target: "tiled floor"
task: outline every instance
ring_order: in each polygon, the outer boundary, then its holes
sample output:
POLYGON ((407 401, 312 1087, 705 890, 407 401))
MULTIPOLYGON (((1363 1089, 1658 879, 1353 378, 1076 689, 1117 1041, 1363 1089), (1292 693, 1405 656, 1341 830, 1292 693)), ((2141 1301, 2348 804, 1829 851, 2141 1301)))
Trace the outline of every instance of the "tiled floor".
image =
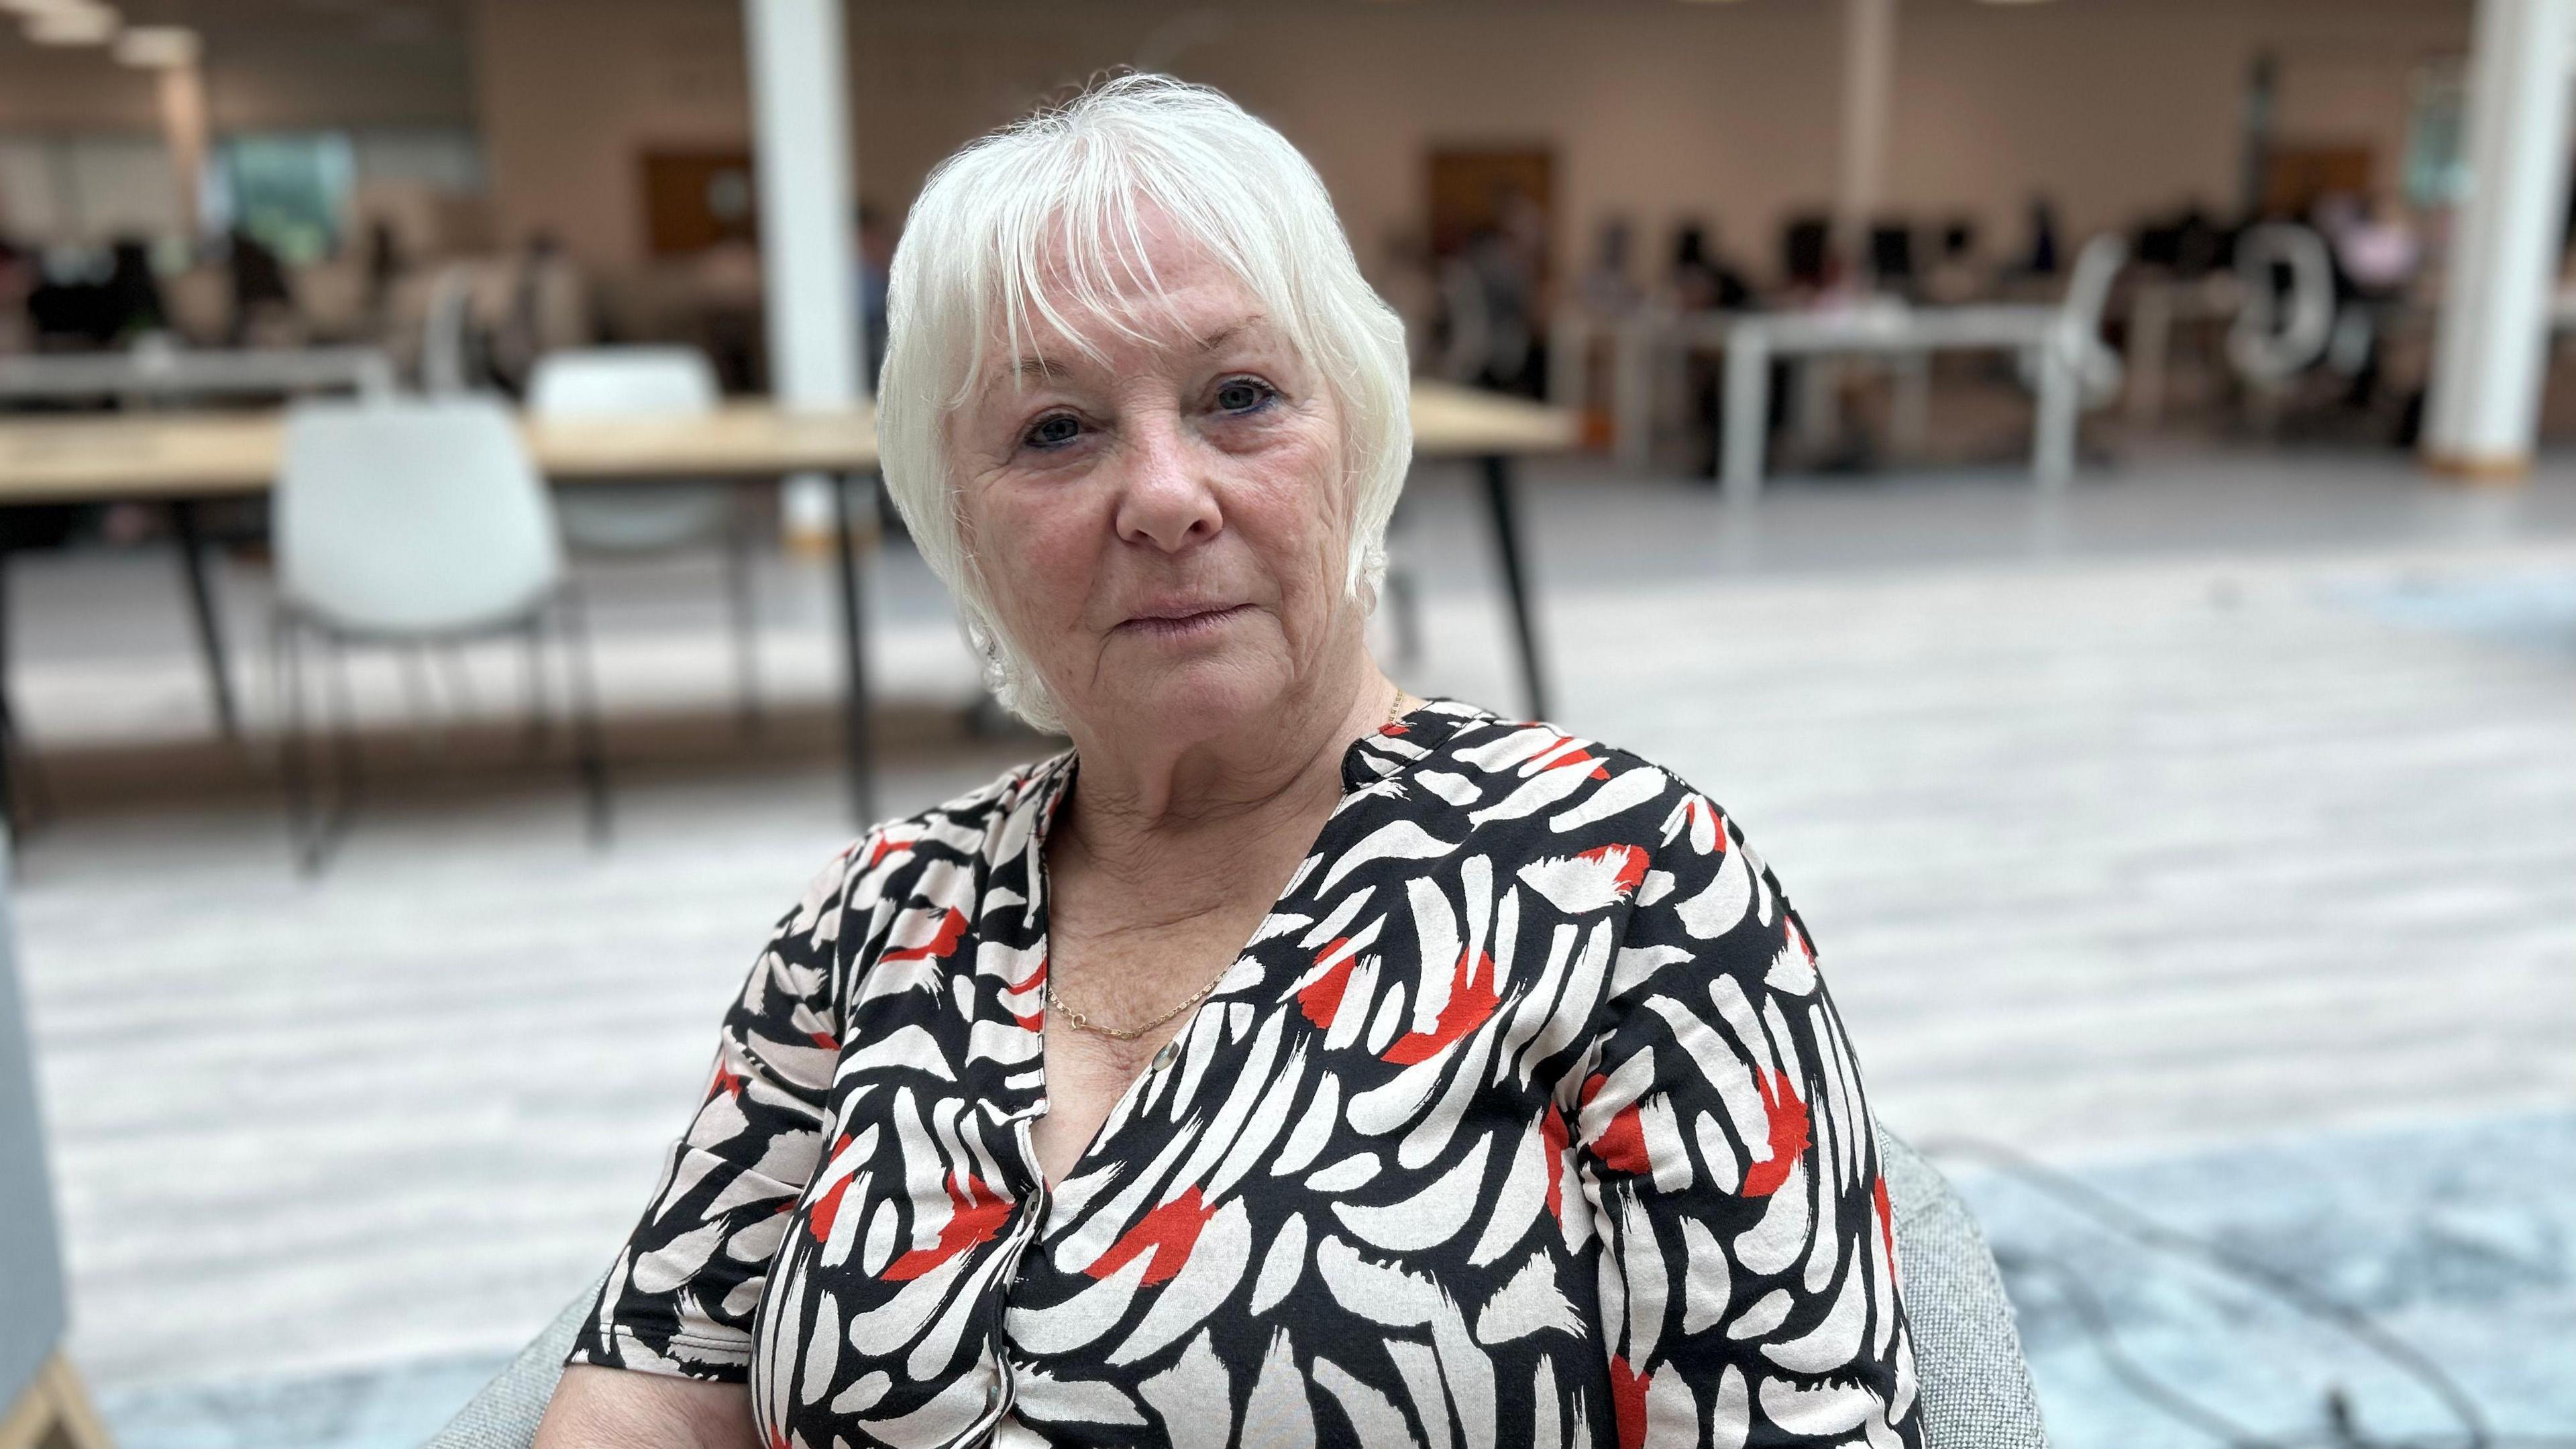
MULTIPOLYGON (((2232 1143, 2425 1129, 2471 1136, 2556 1120, 2576 1094, 2576 468, 2554 467, 2518 493, 2450 492, 2377 455, 2144 457, 2055 501, 1985 473, 1781 487, 1746 514, 1691 484, 1633 482, 1581 464, 1540 471, 1527 494, 1562 722, 1656 756, 1726 801, 1782 873, 1817 933, 1886 1121, 1915 1137, 1991 1137, 2171 1202, 2221 1232, 2314 1206, 2289 1156, 2257 1156, 2226 1193, 2202 1191, 2232 1143)), ((597 1271, 635 1208, 703 1066, 715 1015, 767 921, 849 829, 815 716, 834 678, 823 575, 784 565, 764 576, 764 665, 785 713, 775 744, 719 754, 703 744, 639 765, 642 716, 722 713, 729 684, 711 566, 623 568, 595 578, 606 690, 626 724, 616 846, 593 854, 555 774, 451 772, 370 808, 326 879, 297 881, 269 798, 233 787, 69 812, 25 846, 19 909, 80 1313, 73 1346, 135 1445, 397 1442, 597 1271)), ((205 716, 165 562, 92 556, 22 562, 11 581, 17 702, 65 781, 107 744, 180 756, 205 716)), ((896 549, 871 581, 880 689, 913 722, 883 762, 885 808, 914 809, 1041 747, 1027 738, 977 742, 922 711, 964 705, 974 677, 933 585, 896 549)), ((1417 486, 1401 545, 1423 583, 1426 656, 1398 668, 1413 688, 1514 705, 1480 520, 1460 479, 1431 472, 1417 486)), ((2132 1444, 2110 1404, 2034 1302, 2034 1346, 2065 1444, 2132 1444)), ((515 661, 475 659, 472 711, 502 712, 515 661)), ((2506 1295, 2495 1321, 2564 1335, 2565 1310, 2506 1295)), ((236 638, 259 638, 257 575, 229 575, 236 638)), ((369 713, 392 720, 406 698, 389 666, 361 674, 369 713)), ((2521 1190, 2499 1179, 2440 1209, 2478 1220, 2521 1190)), ((1981 1188, 2000 1224, 2022 1210, 1981 1188)))

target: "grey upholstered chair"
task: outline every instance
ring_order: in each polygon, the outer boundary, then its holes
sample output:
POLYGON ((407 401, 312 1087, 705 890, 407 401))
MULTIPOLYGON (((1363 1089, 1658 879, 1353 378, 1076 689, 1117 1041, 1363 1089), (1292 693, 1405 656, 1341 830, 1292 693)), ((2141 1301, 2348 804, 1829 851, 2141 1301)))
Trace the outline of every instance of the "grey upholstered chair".
MULTIPOLYGON (((2040 1414, 1995 1263, 1973 1216, 1936 1169, 1899 1139, 1881 1131, 1882 1156, 1902 1266, 1905 1301, 1914 1337, 1928 1449, 2047 1449, 2040 1414)), ((596 1281, 434 1438, 425 1449, 528 1449, 578 1325, 598 1290, 596 1281)))
POLYGON ((9 844, 5 827, 0 827, 0 1223, 7 1226, 0 1234, 0 1442, 57 1443, 81 1449, 106 1449, 109 1439, 77 1376, 59 1350, 68 1322, 67 1293, 61 1263, 42 1122, 35 1093, 33 1054, 17 985, 14 922, 9 899, 9 844))

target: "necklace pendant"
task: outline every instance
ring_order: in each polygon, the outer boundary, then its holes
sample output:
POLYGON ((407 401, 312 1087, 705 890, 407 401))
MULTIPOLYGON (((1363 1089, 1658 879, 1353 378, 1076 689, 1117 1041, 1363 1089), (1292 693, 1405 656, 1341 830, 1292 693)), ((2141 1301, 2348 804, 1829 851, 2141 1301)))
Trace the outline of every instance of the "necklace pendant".
POLYGON ((1176 1037, 1166 1043, 1155 1053, 1150 1064, 1151 1069, 1159 1071, 1168 1068, 1176 1060, 1179 1053, 1179 1041, 1176 1037))

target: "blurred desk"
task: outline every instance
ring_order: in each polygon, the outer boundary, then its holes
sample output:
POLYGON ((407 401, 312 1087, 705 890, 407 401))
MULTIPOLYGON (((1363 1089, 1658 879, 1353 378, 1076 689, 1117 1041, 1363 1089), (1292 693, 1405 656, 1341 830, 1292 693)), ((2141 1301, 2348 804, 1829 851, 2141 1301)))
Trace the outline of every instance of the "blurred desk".
MULTIPOLYGON (((161 413, 0 418, 0 506, 128 501, 169 507, 217 719, 228 735, 239 731, 223 637, 207 578, 196 506, 206 500, 263 496, 277 473, 285 433, 283 413, 161 413)), ((810 472, 832 478, 845 674, 844 716, 848 780, 863 823, 872 823, 860 560, 853 541, 853 482, 879 466, 872 408, 801 414, 747 401, 696 417, 526 420, 521 424, 534 462, 549 481, 574 484, 715 476, 763 483, 810 472)), ((1412 399, 1416 457, 1474 460, 1481 468, 1533 716, 1545 714, 1546 696, 1509 473, 1516 457, 1571 449, 1579 436, 1574 414, 1434 381, 1418 381, 1412 399)), ((5 621, 0 619, 0 739, 6 739, 5 621)), ((0 748, 0 809, 5 809, 6 751, 0 748)))
POLYGON ((1611 441, 1614 456, 1625 466, 1643 469, 1651 464, 1659 398, 1671 359, 1690 351, 1721 352, 1738 310, 1680 311, 1665 305, 1648 305, 1614 318, 1603 318, 1581 308, 1565 308, 1551 321, 1549 377, 1550 399, 1555 406, 1580 410, 1591 403, 1595 342, 1606 337, 1611 441))
MULTIPOLYGON (((165 505, 170 512, 216 719, 227 736, 239 731, 223 633, 208 579, 197 506, 206 500, 265 496, 275 479, 283 448, 284 414, 268 413, 159 413, 0 418, 0 507, 69 503, 143 502, 165 505)), ((872 410, 800 415, 755 402, 687 418, 526 421, 522 425, 533 461, 550 482, 577 484, 714 476, 761 483, 813 472, 833 479, 846 676, 845 711, 848 769, 854 803, 864 817, 871 813, 859 559, 852 538, 852 475, 874 473, 877 456, 872 410)), ((0 636, 0 739, 11 731, 5 692, 5 638, 0 636)), ((6 749, 0 749, 0 812, 6 809, 6 749)))
POLYGON ((2242 286, 2231 272, 2216 272, 2197 278, 2181 278, 2164 271, 2140 276, 2128 289, 2125 363, 2128 376, 2127 416, 2142 427, 2160 423, 2166 396, 2172 335, 2177 324, 2232 320, 2242 305, 2242 286))
POLYGON ((1548 688, 1533 617, 1523 541, 1518 528, 1511 473, 1513 462, 1521 456, 1568 451, 1579 443, 1580 417, 1572 411, 1429 379, 1416 379, 1412 386, 1411 410, 1415 458, 1470 459, 1478 464, 1520 655, 1525 698, 1531 718, 1544 718, 1549 712, 1548 688))
POLYGON ((184 398, 220 395, 281 395, 346 389, 364 395, 387 395, 394 390, 396 375, 391 357, 378 348, 340 347, 209 350, 145 347, 109 352, 0 357, 0 399, 184 398))
POLYGON ((1948 350, 2004 351, 2030 355, 2036 364, 2038 403, 2034 423, 2033 471, 2042 488, 2060 487, 2072 472, 2079 383, 2067 349, 2056 344, 2067 326, 2065 309, 2053 305, 2003 304, 1941 307, 1877 306, 1830 312, 1744 314, 1735 318, 1727 333, 1722 476, 1728 497, 1748 502, 1760 493, 1769 402, 1769 362, 1773 356, 1860 354, 1904 357, 1948 350))

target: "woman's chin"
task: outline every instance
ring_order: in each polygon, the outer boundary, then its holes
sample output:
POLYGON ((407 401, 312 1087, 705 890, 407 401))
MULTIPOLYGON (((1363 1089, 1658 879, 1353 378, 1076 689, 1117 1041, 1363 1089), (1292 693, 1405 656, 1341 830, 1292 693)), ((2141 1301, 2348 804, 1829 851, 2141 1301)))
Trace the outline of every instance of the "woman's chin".
POLYGON ((1119 719, 1121 729, 1168 733, 1178 738, 1202 738, 1224 733, 1239 725, 1263 719, 1275 720, 1293 688, 1293 677, 1276 659, 1232 657, 1227 653, 1157 662, 1153 667, 1135 669, 1129 679, 1112 682, 1095 696, 1119 719))

